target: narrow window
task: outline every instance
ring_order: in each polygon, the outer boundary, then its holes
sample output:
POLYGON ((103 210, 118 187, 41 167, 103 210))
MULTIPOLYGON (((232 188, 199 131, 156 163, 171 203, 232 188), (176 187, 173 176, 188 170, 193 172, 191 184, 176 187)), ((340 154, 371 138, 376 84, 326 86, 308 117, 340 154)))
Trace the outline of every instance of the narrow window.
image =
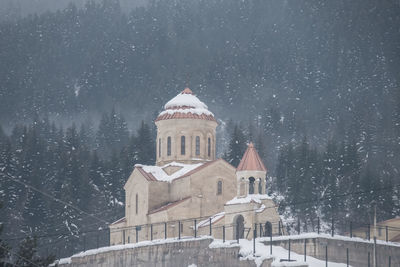
POLYGON ((251 177, 249 179, 249 194, 254 194, 254 193, 255 189, 254 191, 255 178, 251 177))
POLYGON ((185 155, 185 136, 181 136, 181 155, 185 155))
POLYGON ((161 157, 161 138, 159 138, 159 150, 158 148, 159 152, 159 157, 161 157))
POLYGON ((136 207, 135 205, 136 209, 136 214, 138 214, 138 194, 136 194, 136 200, 135 198, 136 202, 136 207))
POLYGON ((196 149, 195 153, 197 156, 200 155, 200 137, 198 136, 196 136, 196 149))
POLYGON ((212 139, 208 138, 208 150, 207 154, 208 152, 208 157, 210 157, 211 153, 211 140, 212 139))
POLYGON ((262 194, 262 180, 261 179, 257 180, 259 181, 258 186, 258 193, 261 194, 262 194))
POLYGON ((167 139, 167 156, 171 156, 171 138, 170 135, 167 139))
POLYGON ((222 193, 222 181, 218 181, 217 186, 217 195, 221 195, 222 193))

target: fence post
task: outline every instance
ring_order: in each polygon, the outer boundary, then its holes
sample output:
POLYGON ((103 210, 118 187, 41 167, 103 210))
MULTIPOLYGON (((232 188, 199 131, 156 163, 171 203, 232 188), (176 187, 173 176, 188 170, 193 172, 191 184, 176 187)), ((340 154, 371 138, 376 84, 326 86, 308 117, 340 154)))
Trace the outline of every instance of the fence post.
POLYGON ((389 267, 391 267, 391 256, 389 256, 389 267))
POLYGON ((346 266, 349 267, 349 250, 350 249, 346 248, 346 266))
POLYGON ((297 231, 299 235, 300 233, 300 219, 298 216, 298 220, 297 231))
POLYGON ((194 223, 194 234, 195 232, 194 237, 197 238, 197 222, 195 218, 194 223))
POLYGON ((306 250, 307 239, 305 239, 304 242, 304 262, 306 262, 306 253, 307 255, 306 250))
POLYGON ((377 251, 376 240, 376 236, 374 236, 374 256, 373 261, 374 259, 374 264, 372 264, 376 267, 378 266, 377 263, 377 251))
POLYGON ((288 259, 290 262, 290 258, 291 246, 291 240, 289 237, 289 244, 288 255, 288 259))
POLYGON ((370 224, 368 224, 368 230, 367 235, 367 239, 370 240, 370 224))
POLYGON ((138 227, 137 225, 135 229, 136 231, 136 243, 138 243, 138 239, 139 241, 138 236, 138 227))
POLYGON ((368 267, 370 267, 370 252, 368 252, 368 267))
POLYGON ((179 220, 178 223, 178 239, 181 239, 181 224, 179 220))
POLYGON ((98 249, 99 247, 99 235, 96 235, 96 243, 98 249))
POLYGON ((151 223, 150 228, 150 232, 151 242, 153 239, 153 226, 151 223))
POLYGON ((210 216, 209 221, 209 235, 212 236, 212 219, 210 216))
POLYGON ((166 240, 167 238, 167 224, 165 221, 164 226, 164 236, 166 240))
POLYGON ((325 251, 325 255, 326 267, 328 267, 328 247, 326 244, 325 251))
POLYGON ((108 233, 108 239, 107 237, 108 241, 108 246, 111 246, 111 237, 110 239, 111 235, 111 230, 109 227, 107 231, 108 233))
POLYGON ((225 243, 225 225, 223 225, 223 243, 225 243))
POLYGON ((334 218, 332 217, 331 233, 332 238, 334 235, 334 218))
POLYGON ((270 253, 272 256, 272 232, 270 235, 270 253))
POLYGON ((352 231, 352 221, 350 221, 350 238, 354 237, 353 236, 352 231))
POLYGON ((320 219, 318 216, 317 221, 317 233, 320 234, 320 219))
POLYGON ((253 233, 253 254, 255 257, 256 250, 255 245, 256 235, 256 231, 254 228, 253 233))
POLYGON ((386 237, 386 242, 388 242, 388 226, 385 227, 386 237))
POLYGON ((281 221, 278 221, 278 235, 281 236, 281 221))

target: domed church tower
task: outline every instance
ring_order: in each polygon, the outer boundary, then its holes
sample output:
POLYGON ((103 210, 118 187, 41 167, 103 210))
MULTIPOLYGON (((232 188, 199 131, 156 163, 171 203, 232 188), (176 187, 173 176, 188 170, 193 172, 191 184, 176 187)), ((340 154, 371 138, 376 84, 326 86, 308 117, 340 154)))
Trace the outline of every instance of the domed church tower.
POLYGON ((209 111, 207 106, 197 98, 189 88, 185 88, 182 92, 165 104, 164 109, 155 120, 157 128, 157 146, 156 165, 160 166, 174 161, 187 164, 192 164, 215 160, 216 132, 217 123, 213 114, 209 111))

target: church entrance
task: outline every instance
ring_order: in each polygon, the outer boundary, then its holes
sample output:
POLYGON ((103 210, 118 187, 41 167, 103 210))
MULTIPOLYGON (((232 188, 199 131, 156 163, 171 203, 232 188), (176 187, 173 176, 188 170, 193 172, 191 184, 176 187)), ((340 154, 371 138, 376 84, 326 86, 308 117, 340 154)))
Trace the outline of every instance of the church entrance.
POLYGON ((265 224, 265 228, 264 235, 266 237, 270 237, 272 234, 272 226, 271 222, 267 221, 265 224))
POLYGON ((237 239, 243 239, 244 237, 244 217, 241 215, 237 215, 234 220, 234 238, 237 239))

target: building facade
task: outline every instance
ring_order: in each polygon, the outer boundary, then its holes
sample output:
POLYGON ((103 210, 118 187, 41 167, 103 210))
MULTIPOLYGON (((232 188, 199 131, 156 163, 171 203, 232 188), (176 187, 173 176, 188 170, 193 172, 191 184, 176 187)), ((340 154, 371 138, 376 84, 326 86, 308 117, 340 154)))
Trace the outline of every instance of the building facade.
POLYGON ((209 234, 210 221, 214 230, 213 237, 222 238, 222 226, 224 226, 226 239, 251 238, 254 227, 258 226, 262 234, 268 234, 277 233, 280 220, 277 210, 271 198, 265 194, 267 170, 261 160, 253 144, 249 145, 238 167, 234 167, 222 159, 216 159, 216 133, 217 121, 206 105, 197 98, 188 87, 168 102, 155 121, 157 128, 157 137, 156 162, 154 166, 136 164, 124 187, 125 191, 125 217, 115 222, 110 225, 110 244, 112 245, 160 238, 209 234))

